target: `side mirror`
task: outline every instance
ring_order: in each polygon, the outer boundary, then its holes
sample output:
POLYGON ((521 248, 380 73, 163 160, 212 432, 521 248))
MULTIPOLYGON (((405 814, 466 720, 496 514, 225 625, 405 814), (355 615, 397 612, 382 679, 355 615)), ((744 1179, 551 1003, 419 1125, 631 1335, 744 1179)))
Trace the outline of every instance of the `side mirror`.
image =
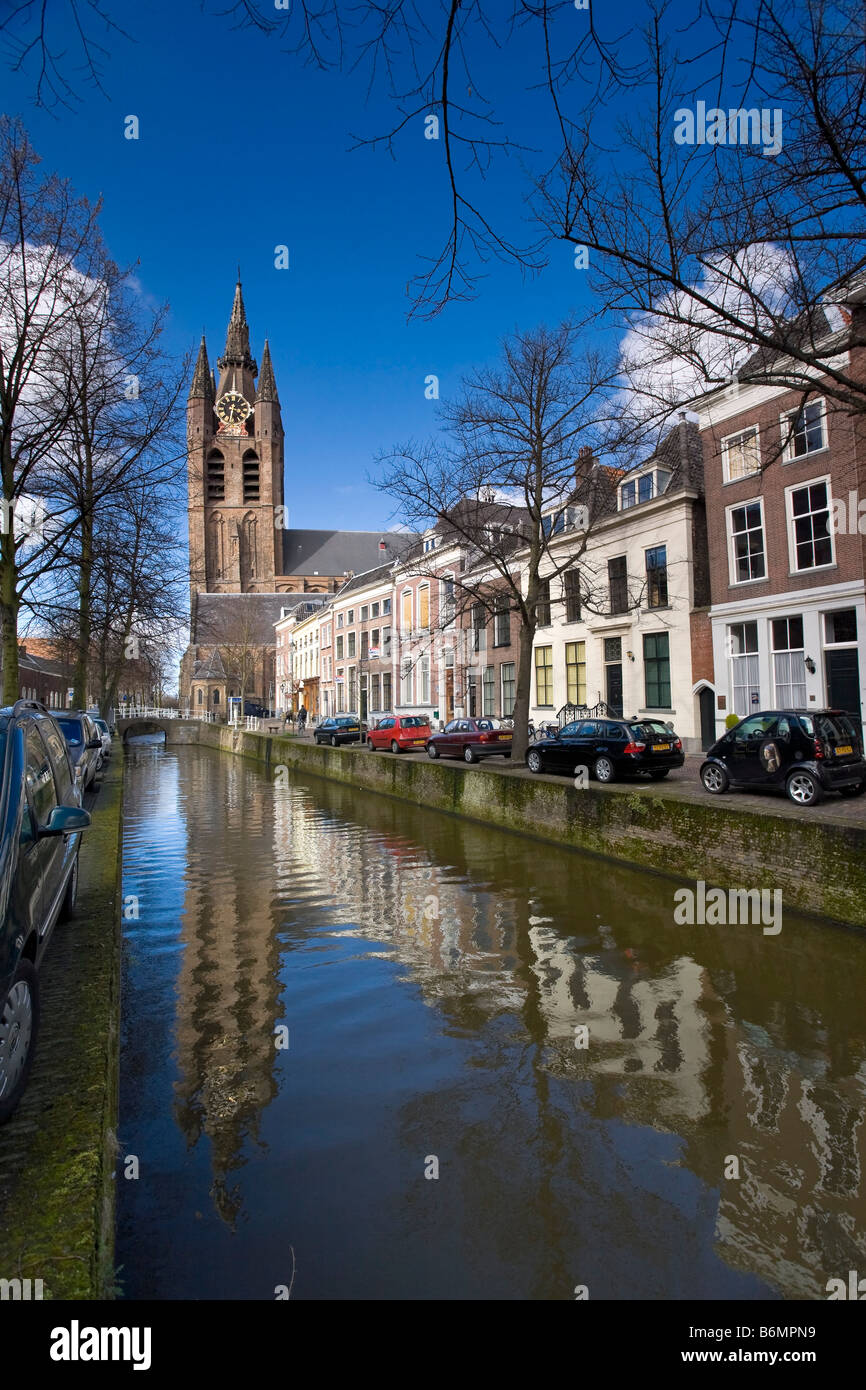
POLYGON ((38 829, 38 838, 53 837, 69 834, 88 828, 91 824, 91 815, 80 807, 56 806, 52 811, 47 824, 38 829))
POLYGON ((102 740, 100 736, 90 739, 85 745, 87 749, 102 749, 102 740))

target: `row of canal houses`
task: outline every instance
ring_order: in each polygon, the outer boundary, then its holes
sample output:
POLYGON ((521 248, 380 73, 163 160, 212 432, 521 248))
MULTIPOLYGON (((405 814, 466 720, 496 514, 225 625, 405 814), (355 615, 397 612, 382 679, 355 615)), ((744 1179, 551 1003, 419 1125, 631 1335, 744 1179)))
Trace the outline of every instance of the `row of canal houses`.
MULTIPOLYGON (((768 382, 728 385, 691 402, 642 466, 624 473, 595 464, 603 501, 587 533, 585 509, 559 502, 544 519, 548 540, 544 564, 553 576, 541 596, 532 656, 531 719, 555 720, 563 705, 606 706, 629 717, 651 715, 673 723, 688 751, 700 751, 724 730, 726 716, 781 706, 845 708, 862 720, 866 711, 866 438, 864 422, 824 395, 819 378, 807 394, 768 382)), ((383 713, 424 713, 435 723, 466 715, 511 716, 515 695, 520 621, 470 542, 442 523, 413 539, 401 559, 350 577, 339 591, 286 611, 276 626, 277 701, 283 709, 305 707, 317 718, 352 710, 369 719, 383 713)), ((826 322, 826 349, 850 376, 863 381, 863 353, 846 347, 845 316, 826 322)), ((515 537, 511 572, 525 575, 526 555, 515 537)), ((501 504, 486 503, 492 526, 501 504)))

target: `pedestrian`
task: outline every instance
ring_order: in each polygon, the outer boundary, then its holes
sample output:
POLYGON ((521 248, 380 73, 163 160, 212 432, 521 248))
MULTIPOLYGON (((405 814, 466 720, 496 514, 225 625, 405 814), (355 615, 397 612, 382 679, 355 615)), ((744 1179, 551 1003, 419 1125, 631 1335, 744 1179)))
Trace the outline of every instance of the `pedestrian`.
POLYGON ((299 734, 303 734, 305 730, 307 718, 307 711, 305 706, 301 705, 298 711, 297 721, 299 734))

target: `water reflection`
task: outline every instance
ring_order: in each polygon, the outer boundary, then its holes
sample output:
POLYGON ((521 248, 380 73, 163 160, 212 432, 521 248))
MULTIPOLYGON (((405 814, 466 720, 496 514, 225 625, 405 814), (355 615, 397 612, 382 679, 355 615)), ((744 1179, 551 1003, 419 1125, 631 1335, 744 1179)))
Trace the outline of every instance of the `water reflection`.
POLYGON ((134 754, 127 783, 125 893, 142 886, 142 920, 129 924, 121 1116, 127 1151, 149 1151, 165 1182, 122 1186, 118 1240, 130 1292, 172 1297, 269 1297, 290 1245, 301 1253, 296 1297, 570 1297, 575 1283, 589 1283, 591 1297, 823 1297, 826 1280, 866 1264, 862 1178, 866 941, 857 935, 786 917, 780 937, 764 937, 759 928, 676 927, 671 882, 318 780, 295 778, 282 789, 242 761, 194 749, 134 754), (143 1056, 134 1041, 146 1017, 160 1014, 166 1036, 143 1056), (274 1026, 284 1019, 292 1033, 287 1053, 274 1046, 274 1026), (422 1178, 425 1155, 441 1161, 437 1183, 422 1178), (724 1177, 735 1157, 741 1177, 724 1177))

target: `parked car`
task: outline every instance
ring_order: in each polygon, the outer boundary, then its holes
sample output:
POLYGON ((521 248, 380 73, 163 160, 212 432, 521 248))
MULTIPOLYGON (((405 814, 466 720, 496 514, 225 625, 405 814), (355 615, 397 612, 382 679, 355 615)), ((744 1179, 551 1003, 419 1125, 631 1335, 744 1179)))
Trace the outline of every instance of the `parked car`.
POLYGON ((468 763, 473 763, 484 757, 498 755, 510 758, 513 735, 512 729, 504 727, 499 721, 492 718, 461 718, 449 721, 441 733, 434 734, 427 741, 426 748, 429 758, 434 759, 441 757, 461 757, 468 763))
POLYGON ((811 806, 819 802, 827 791, 837 791, 844 797, 861 796, 866 790, 866 767, 859 727, 849 713, 831 709, 808 711, 791 709, 759 712, 746 717, 711 747, 699 773, 705 790, 718 795, 733 787, 765 788, 786 793, 796 805, 811 806))
POLYGON ((9 1119, 26 1088, 36 1045, 39 1023, 39 969, 56 920, 73 912, 77 890, 80 832, 90 825, 90 816, 81 806, 68 749, 57 723, 42 705, 23 700, 0 711, 0 765, 3 771, 0 798, 0 1124, 9 1119))
POLYGON ((432 731, 427 715, 385 715, 378 720, 377 724, 368 731, 366 741, 369 750, 389 750, 394 753, 425 748, 432 731))
POLYGON ((93 724, 94 724, 102 739, 102 748, 103 760, 107 759, 111 755, 112 747, 112 735, 109 729, 107 722, 100 717, 91 715, 93 724))
POLYGON ((327 743, 335 747, 343 743, 359 742, 361 738, 361 725, 358 715, 346 714, 324 719, 314 730, 314 736, 316 744, 327 743))
POLYGON ((91 787, 102 765, 103 753, 103 745, 102 736, 89 715, 83 712, 65 711, 56 718, 67 744, 77 784, 82 794, 91 787))
POLYGON ((681 767, 685 761, 682 742, 668 725, 659 720, 649 719, 634 721, 595 718, 572 721, 550 735, 531 744, 527 753, 527 765, 533 773, 547 772, 575 774, 577 767, 586 766, 590 775, 604 784, 622 776, 646 774, 653 780, 662 780, 672 769, 681 767))

